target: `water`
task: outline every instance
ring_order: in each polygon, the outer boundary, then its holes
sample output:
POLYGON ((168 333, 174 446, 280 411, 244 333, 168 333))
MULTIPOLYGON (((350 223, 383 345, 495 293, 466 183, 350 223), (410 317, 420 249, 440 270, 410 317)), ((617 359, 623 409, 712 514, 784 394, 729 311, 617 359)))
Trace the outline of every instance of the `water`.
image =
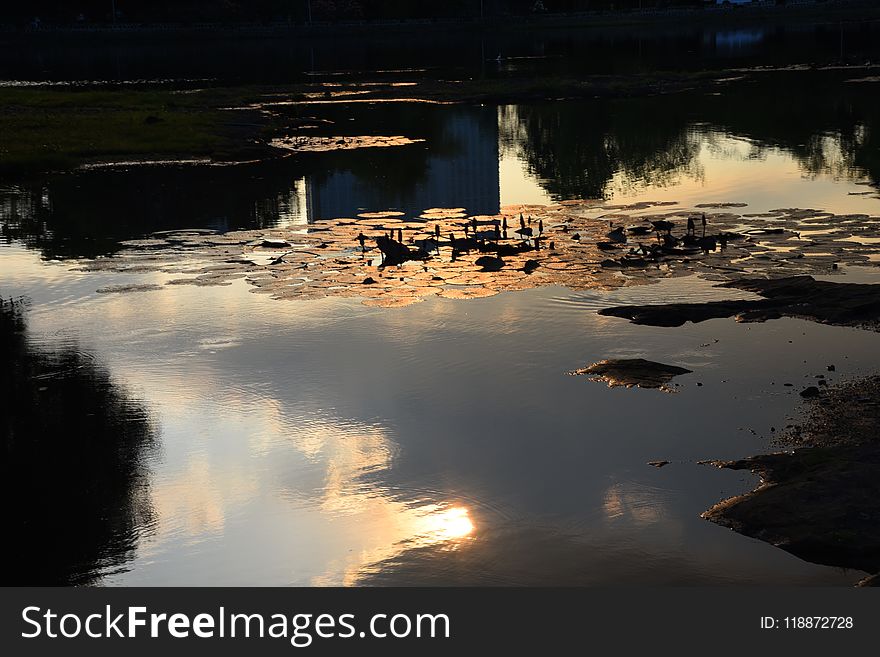
MULTIPOLYGON (((750 213, 791 206, 878 215, 877 112, 872 83, 839 83, 844 71, 772 73, 739 87, 659 97, 496 106, 338 105, 320 111, 352 134, 399 134, 427 140, 407 147, 307 155, 279 162, 225 167, 123 167, 4 181, 0 193, 0 296, 29 299, 8 357, 36 376, 26 393, 52 396, 32 417, 15 380, 2 414, 39 434, 42 447, 5 473, 23 507, 21 578, 30 583, 47 580, 132 585, 532 584, 853 584, 862 574, 814 565, 700 519, 703 509, 755 485, 753 476, 697 464, 702 459, 743 457, 775 448, 772 435, 798 416, 799 390, 835 363, 833 378, 848 379, 880 370, 875 333, 786 319, 755 325, 720 319, 673 329, 636 326, 595 312, 618 304, 730 298, 733 293, 692 277, 610 292, 541 288, 467 301, 433 298, 403 309, 366 308, 353 299, 273 301, 239 281, 224 287, 171 286, 128 294, 96 294, 105 285, 164 281, 158 273, 75 272, 76 259, 116 253, 120 241, 172 228, 306 227, 316 219, 380 210, 464 206, 473 214, 493 214, 506 204, 603 197, 617 201, 746 202, 750 213), (675 393, 606 387, 566 373, 610 357, 641 357, 690 368, 675 393), (111 459, 102 444, 125 444, 111 459), (646 464, 659 458, 672 462, 660 470, 646 464)), ((833 279, 880 282, 876 267, 846 268, 833 279)), ((750 49, 763 40, 715 39, 715 48, 750 49)))
POLYGON ((535 27, 474 31, 466 29, 378 33, 325 38, 279 37, 241 38, 226 33, 185 37, 126 34, 116 38, 77 39, 56 35, 19 39, 5 34, 9 49, 0 66, 0 79, 14 81, 149 83, 173 80, 186 85, 201 85, 209 82, 280 83, 347 73, 381 72, 393 77, 416 75, 503 77, 516 74, 573 76, 587 74, 627 73, 824 63, 862 63, 877 56, 876 34, 878 23, 875 16, 798 22, 786 17, 771 17, 750 26, 725 15, 714 23, 605 26, 595 28, 535 27))

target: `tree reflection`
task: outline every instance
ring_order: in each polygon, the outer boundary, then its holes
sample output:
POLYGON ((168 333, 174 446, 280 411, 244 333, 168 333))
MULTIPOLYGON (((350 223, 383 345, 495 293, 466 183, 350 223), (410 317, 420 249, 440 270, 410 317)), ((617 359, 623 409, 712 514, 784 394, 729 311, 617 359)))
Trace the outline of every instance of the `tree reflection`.
POLYGON ((781 149, 796 159, 805 174, 880 181, 880 106, 874 99, 878 82, 845 82, 851 71, 750 72, 742 79, 680 93, 642 97, 549 102, 487 108, 379 104, 375 107, 337 105, 314 111, 328 121, 318 132, 330 135, 402 135, 426 141, 407 146, 306 154, 284 160, 229 167, 144 167, 125 170, 85 171, 47 177, 0 190, 0 221, 3 237, 23 241, 49 258, 92 257, 115 252, 122 240, 144 237, 154 231, 189 228, 235 229, 274 226, 285 221, 352 216, 364 210, 398 208, 415 213, 432 206, 465 207, 477 214, 498 212, 498 150, 519 157, 553 199, 608 197, 613 191, 672 185, 683 179, 702 180, 700 152, 723 134, 749 139, 754 147, 749 157, 762 157, 771 149, 781 149))
POLYGON ((0 393, 3 403, 0 427, 3 438, 2 476, 6 514, 4 585, 95 584, 103 574, 120 568, 131 557, 140 535, 147 531, 153 519, 145 457, 155 444, 155 428, 144 405, 129 398, 100 366, 70 345, 53 350, 35 346, 29 336, 22 302, 0 300, 0 393))
POLYGON ((290 158, 233 166, 148 166, 90 170, 44 176, 0 189, 0 229, 5 240, 18 240, 40 251, 45 259, 90 258, 115 253, 123 240, 142 238, 156 231, 204 227, 220 231, 270 227, 290 221, 355 215, 364 209, 379 210, 400 206, 415 214, 433 205, 457 205, 469 201, 476 213, 498 212, 497 129, 494 110, 473 108, 404 107, 395 103, 373 108, 327 107, 321 114, 328 123, 313 133, 337 137, 368 134, 401 135, 425 141, 401 147, 298 154, 290 158), (470 199, 461 199, 460 189, 471 189, 470 199))
POLYGON ((550 103, 502 107, 498 112, 502 149, 521 158, 553 199, 607 197, 615 187, 669 186, 684 177, 700 180, 702 173, 698 158, 702 145, 713 146, 713 138, 722 133, 753 140, 752 157, 763 157, 769 148, 787 151, 807 175, 826 175, 842 179, 869 178, 875 185, 880 183, 880 147, 877 131, 880 126, 880 106, 873 100, 878 82, 846 82, 840 73, 809 71, 759 74, 716 88, 642 98, 550 103))
POLYGON ((0 192, 0 219, 4 238, 22 240, 31 247, 39 249, 46 259, 99 256, 116 252, 122 240, 138 238, 155 231, 188 228, 210 228, 220 230, 261 227, 277 223, 279 215, 279 200, 290 193, 295 176, 285 161, 233 167, 139 167, 123 169, 83 171, 23 182, 0 192))
POLYGON ((853 77, 850 73, 803 71, 790 71, 780 75, 759 76, 736 88, 736 92, 702 98, 702 113, 713 116, 712 123, 724 130, 753 139, 762 147, 782 148, 792 154, 806 173, 813 175, 827 175, 850 179, 868 177, 875 185, 880 183, 880 139, 877 134, 880 124, 880 105, 876 102, 877 82, 860 82, 844 81, 843 77, 853 77))
POLYGON ((659 99, 540 104, 500 108, 499 120, 503 147, 522 159, 555 201, 570 198, 602 198, 608 195, 609 186, 616 175, 623 185, 668 185, 685 175, 700 177, 697 159, 701 141, 689 128, 687 114, 659 99))

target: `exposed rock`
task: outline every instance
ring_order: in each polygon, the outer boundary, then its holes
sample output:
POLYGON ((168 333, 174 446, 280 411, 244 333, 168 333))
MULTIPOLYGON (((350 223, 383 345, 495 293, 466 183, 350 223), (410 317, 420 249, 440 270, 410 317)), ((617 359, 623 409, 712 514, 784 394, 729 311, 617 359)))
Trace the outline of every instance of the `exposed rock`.
POLYGON ((705 303, 683 303, 614 307, 600 310, 598 314, 630 319, 633 323, 669 327, 680 326, 689 321, 696 323, 710 319, 736 316, 739 321, 758 322, 785 317, 795 317, 833 325, 856 326, 880 330, 880 285, 816 281, 810 275, 776 279, 747 279, 725 283, 718 286, 749 291, 761 295, 764 299, 709 302, 705 303))
POLYGON ((609 359, 594 363, 587 367, 571 372, 572 375, 587 375, 596 381, 606 381, 610 387, 622 386, 661 389, 665 391, 671 391, 666 385, 676 376, 691 373, 692 371, 681 367, 669 365, 643 359, 609 359))
POLYGON ((124 293, 150 291, 161 290, 163 286, 156 284, 119 284, 117 285, 108 285, 97 289, 96 292, 101 294, 110 293, 124 293))
MULTIPOLYGON (((749 536, 769 542, 808 561, 876 573, 880 570, 880 466, 880 377, 872 377, 835 388, 824 397, 822 404, 812 403, 808 420, 799 432, 790 435, 789 440, 799 447, 792 452, 756 456, 736 461, 712 462, 715 466, 738 470, 747 469, 760 474, 763 483, 752 492, 720 502, 704 513, 703 517, 749 536), (866 404, 852 404, 854 398, 868 398, 866 404)), ((869 582, 864 585, 876 584, 876 577, 869 582)))
POLYGON ((286 248, 290 247, 290 243, 285 240, 279 239, 269 239, 267 238, 262 240, 260 246, 264 248, 286 248))

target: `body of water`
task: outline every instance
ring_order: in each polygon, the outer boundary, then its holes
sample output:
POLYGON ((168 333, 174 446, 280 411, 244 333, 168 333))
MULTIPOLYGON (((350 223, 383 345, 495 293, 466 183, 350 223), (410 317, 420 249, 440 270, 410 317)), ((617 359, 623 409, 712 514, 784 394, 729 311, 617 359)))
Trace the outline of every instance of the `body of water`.
MULTIPOLYGON (((0 296, 27 299, 19 310, 3 310, 11 371, 3 414, 23 442, 33 433, 40 449, 15 448, 6 480, 23 502, 21 580, 138 585, 515 584, 853 584, 863 574, 815 565, 700 519, 700 513, 719 500, 753 488, 755 477, 696 463, 702 459, 743 457, 775 448, 772 438, 802 411, 798 391, 834 363, 833 378, 850 379, 880 370, 875 333, 787 319, 758 324, 716 320, 669 329, 637 326, 595 311, 620 304, 730 298, 734 293, 692 276, 609 291, 545 287, 466 301, 435 298, 401 309, 367 308, 354 299, 280 301, 253 294, 242 281, 221 287, 170 286, 126 294, 98 294, 105 285, 166 282, 160 273, 78 272, 78 260, 117 253, 121 242, 165 229, 281 227, 307 231, 315 220, 390 209, 415 214, 432 207, 465 207, 469 214, 497 214, 505 205, 597 197, 627 203, 648 200, 674 201, 687 208, 705 202, 743 202, 755 214, 776 208, 816 208, 840 214, 880 215, 877 82, 845 82, 869 75, 834 69, 768 73, 669 96, 491 106, 391 103, 336 105, 319 110, 339 134, 399 134, 426 140, 399 147, 302 155, 277 162, 229 166, 111 167, 3 181, 0 191, 0 296), (609 387, 567 373, 599 359, 636 356, 689 368, 674 393, 609 387), (672 462, 661 470, 646 463, 661 459, 672 462)), ((761 29, 738 37, 702 34, 688 42, 732 58, 800 52, 824 38, 821 25, 792 47, 766 50, 792 33, 761 29)), ((875 266, 828 271, 835 279, 880 282, 875 266)), ((561 32, 553 43, 563 67, 579 67, 561 32)), ((655 36, 645 53, 664 44, 655 36)))

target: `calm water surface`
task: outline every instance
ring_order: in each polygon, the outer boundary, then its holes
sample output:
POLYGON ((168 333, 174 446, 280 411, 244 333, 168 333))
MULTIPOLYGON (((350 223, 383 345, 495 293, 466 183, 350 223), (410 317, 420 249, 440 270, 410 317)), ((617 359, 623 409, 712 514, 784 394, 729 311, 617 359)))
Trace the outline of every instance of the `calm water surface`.
MULTIPOLYGON (((876 334, 786 319, 757 325, 718 319, 674 329, 643 327, 595 314, 599 308, 625 303, 730 298, 734 294, 692 277, 609 292, 542 288, 468 301, 435 298, 403 309, 370 309, 349 298, 288 303, 249 293, 246 283, 206 288, 178 286, 130 294, 96 294, 105 284, 164 282, 163 275, 74 272, 75 258, 113 253, 120 241, 164 229, 201 227, 308 226, 310 221, 368 210, 466 207, 472 214, 495 213, 505 204, 599 197, 616 200, 738 201, 755 213, 778 207, 816 207, 839 213, 879 214, 876 105, 870 83, 841 85, 833 72, 787 76, 785 95, 769 77, 738 90, 643 99, 487 107, 393 105, 333 107, 326 114, 351 134, 403 134, 428 140, 422 144, 234 167, 126 168, 77 172, 3 184, 0 295, 29 298, 22 355, 47 379, 34 394, 53 394, 53 380, 66 380, 79 401, 45 405, 68 428, 49 436, 71 453, 71 467, 49 466, 48 495, 77 501, 66 517, 50 514, 27 527, 26 580, 39 581, 42 565, 66 550, 78 554, 55 578, 109 584, 635 584, 853 584, 862 574, 814 565, 700 519, 701 512, 720 499, 752 488, 754 477, 697 464, 700 459, 741 457, 765 451, 801 406, 797 391, 833 363, 839 379, 880 371, 876 334), (565 373, 609 357, 643 357, 689 368, 676 393, 606 387, 565 373), (116 436, 127 421, 139 427, 125 465, 96 463, 88 436, 116 436), (832 98, 816 96, 825 84, 838 90, 832 98), (673 462, 661 470, 645 464, 658 458, 673 462), (98 519, 107 536, 88 529, 98 519), (82 421, 87 403, 99 409, 82 421)), ((833 279, 880 282, 880 269, 845 269, 833 279)))

